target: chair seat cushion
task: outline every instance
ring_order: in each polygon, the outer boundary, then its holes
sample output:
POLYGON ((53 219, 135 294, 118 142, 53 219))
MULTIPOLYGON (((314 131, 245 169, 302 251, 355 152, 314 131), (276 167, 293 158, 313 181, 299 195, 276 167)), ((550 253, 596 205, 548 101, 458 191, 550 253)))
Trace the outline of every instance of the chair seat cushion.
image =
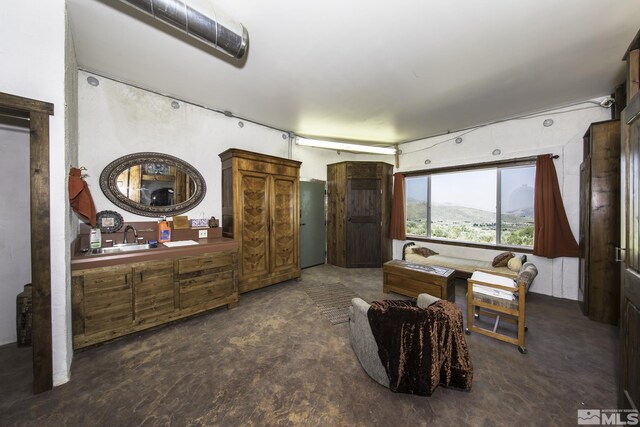
POLYGON ((498 298, 488 295, 476 292, 474 285, 474 289, 473 300, 475 301, 484 302, 484 303, 505 308, 514 310, 518 310, 518 300, 514 299, 511 300, 502 298, 498 298))

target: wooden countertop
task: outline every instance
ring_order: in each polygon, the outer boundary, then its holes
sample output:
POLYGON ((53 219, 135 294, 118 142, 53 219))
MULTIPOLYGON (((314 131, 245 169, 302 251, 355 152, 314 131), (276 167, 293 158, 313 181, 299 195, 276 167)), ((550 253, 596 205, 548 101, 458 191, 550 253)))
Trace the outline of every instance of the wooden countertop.
POLYGON ((201 239, 193 239, 199 243, 196 245, 182 246, 170 248, 158 243, 158 248, 112 254, 88 255, 80 253, 78 243, 72 252, 71 263, 71 268, 72 272, 82 270, 130 263, 161 260, 176 257, 191 256, 224 251, 229 250, 237 250, 239 246, 237 241, 232 239, 221 237, 201 239))

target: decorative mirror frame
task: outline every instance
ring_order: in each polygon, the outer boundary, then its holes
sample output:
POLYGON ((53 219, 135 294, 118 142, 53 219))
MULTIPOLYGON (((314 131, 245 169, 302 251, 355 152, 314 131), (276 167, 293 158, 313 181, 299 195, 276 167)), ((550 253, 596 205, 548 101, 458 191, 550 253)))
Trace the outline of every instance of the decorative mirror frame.
POLYGON ((106 197, 117 206, 129 212, 147 217, 170 216, 181 214, 192 209, 202 201, 206 192, 206 186, 203 176, 190 164, 176 157, 162 153, 150 152, 141 152, 127 155, 114 160, 105 167, 100 176, 99 184, 106 197), (180 169, 193 179, 196 189, 194 195, 187 201, 177 204, 166 206, 147 206, 129 199, 118 189, 117 179, 120 174, 130 167, 146 163, 160 163, 180 169))

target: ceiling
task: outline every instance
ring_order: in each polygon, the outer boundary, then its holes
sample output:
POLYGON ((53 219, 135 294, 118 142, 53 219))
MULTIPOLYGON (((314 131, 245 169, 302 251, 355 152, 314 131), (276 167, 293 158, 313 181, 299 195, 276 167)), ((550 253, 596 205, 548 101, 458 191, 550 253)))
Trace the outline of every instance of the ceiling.
POLYGON ((213 109, 231 111, 235 116, 308 137, 387 143, 400 143, 565 105, 609 94, 624 78, 623 54, 639 28, 640 0, 562 0, 461 0, 454 2, 443 0, 327 0, 316 2, 293 0, 206 0, 248 28, 250 48, 242 61, 235 60, 158 22, 117 0, 67 0, 69 17, 79 68, 213 109))

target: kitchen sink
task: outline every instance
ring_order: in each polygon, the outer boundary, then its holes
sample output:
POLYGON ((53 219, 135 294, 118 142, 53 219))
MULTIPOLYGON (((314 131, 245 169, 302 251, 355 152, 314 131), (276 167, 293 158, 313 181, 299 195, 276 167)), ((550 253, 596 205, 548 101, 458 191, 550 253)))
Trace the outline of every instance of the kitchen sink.
POLYGON ((145 250, 157 248, 157 246, 153 246, 149 244, 129 243, 125 244, 117 244, 111 247, 105 247, 93 249, 89 249, 86 255, 99 255, 114 254, 126 252, 135 251, 145 250))

